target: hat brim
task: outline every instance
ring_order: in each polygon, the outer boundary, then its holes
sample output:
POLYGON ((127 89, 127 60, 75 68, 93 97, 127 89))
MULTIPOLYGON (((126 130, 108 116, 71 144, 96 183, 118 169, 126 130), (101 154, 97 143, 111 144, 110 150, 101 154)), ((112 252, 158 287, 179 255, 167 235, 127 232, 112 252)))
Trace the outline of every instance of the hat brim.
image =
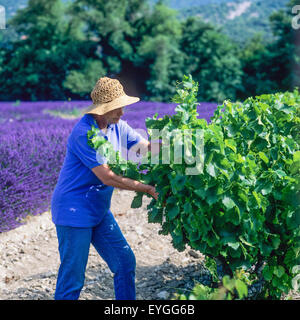
POLYGON ((99 104, 97 105, 93 104, 86 108, 83 112, 83 114, 93 114, 102 115, 110 111, 129 105, 133 104, 141 100, 139 99, 141 98, 125 95, 123 95, 107 103, 99 104))

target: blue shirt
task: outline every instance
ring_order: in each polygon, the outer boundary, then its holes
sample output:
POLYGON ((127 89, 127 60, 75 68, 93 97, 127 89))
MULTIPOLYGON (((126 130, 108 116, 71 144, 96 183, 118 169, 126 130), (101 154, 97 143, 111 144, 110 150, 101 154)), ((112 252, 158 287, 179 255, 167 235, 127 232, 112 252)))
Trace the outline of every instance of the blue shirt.
MULTIPOLYGON (((55 188, 52 196, 51 203, 52 220, 55 224, 76 227, 91 227, 97 225, 101 220, 105 213, 110 209, 111 199, 114 187, 103 184, 101 180, 93 173, 91 169, 107 162, 104 158, 91 147, 88 144, 87 132, 90 130, 92 125, 99 129, 97 124, 92 115, 86 113, 74 127, 68 139, 66 153, 63 165, 55 188)), ((129 150, 132 146, 140 141, 143 137, 129 126, 125 121, 119 120, 117 124, 112 124, 108 125, 106 135, 100 129, 100 133, 112 144, 115 151, 120 151, 123 155, 125 150, 129 150)))

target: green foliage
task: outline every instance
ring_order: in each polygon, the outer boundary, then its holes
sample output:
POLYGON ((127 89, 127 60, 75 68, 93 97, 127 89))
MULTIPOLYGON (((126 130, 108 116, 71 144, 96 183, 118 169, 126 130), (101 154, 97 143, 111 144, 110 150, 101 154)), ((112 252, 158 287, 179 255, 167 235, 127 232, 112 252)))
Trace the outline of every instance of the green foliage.
MULTIPOLYGON (((220 103, 227 99, 235 100, 257 95, 285 90, 291 90, 300 85, 299 64, 299 44, 296 40, 299 36, 300 30, 295 30, 290 26, 293 17, 291 9, 297 2, 292 0, 286 9, 273 13, 268 27, 273 33, 272 42, 267 43, 263 37, 256 36, 243 47, 238 46, 224 34, 225 28, 217 27, 214 19, 212 24, 208 24, 205 8, 202 13, 206 19, 195 17, 180 20, 178 12, 170 8, 162 0, 151 7, 147 0, 115 0, 105 1, 75 0, 69 3, 61 0, 30 0, 27 7, 21 10, 11 19, 7 21, 7 29, 0 32, 0 100, 63 100, 69 97, 73 99, 90 99, 90 91, 96 79, 104 75, 114 76, 137 83, 140 99, 156 101, 169 101, 176 92, 175 85, 177 79, 181 79, 184 74, 191 74, 200 85, 198 94, 201 101, 211 101, 220 103)), ((267 3, 253 2, 249 8, 259 7, 259 12, 265 15, 271 14, 271 10, 264 10, 267 3)), ((245 35, 249 29, 247 20, 242 14, 243 25, 240 29, 245 35)), ((223 16, 231 8, 224 4, 223 16)), ((277 4, 268 0, 270 7, 277 8, 277 4)), ((175 6, 182 8, 182 3, 175 6)))
POLYGON ((223 277, 221 282, 218 288, 212 288, 204 285, 200 283, 197 283, 190 294, 175 294, 175 299, 180 300, 241 300, 247 298, 248 294, 248 286, 249 281, 242 272, 238 272, 231 278, 227 275, 223 277))
POLYGON ((71 70, 63 84, 65 88, 69 89, 72 92, 77 94, 81 96, 85 96, 87 92, 91 92, 95 84, 101 75, 104 76, 106 75, 106 72, 101 61, 94 60, 90 59, 91 60, 87 60, 86 64, 82 70, 71 70))
MULTIPOLYGON (((267 282, 265 296, 279 299, 283 291, 287 293, 292 287, 292 268, 300 262, 300 204, 299 177, 300 165, 299 112, 300 96, 298 91, 265 95, 248 99, 242 103, 234 103, 227 101, 215 111, 211 124, 207 124, 206 120, 197 118, 196 99, 198 84, 190 77, 185 76, 177 88, 173 101, 177 104, 175 116, 157 119, 157 115, 145 120, 151 140, 157 140, 154 129, 159 129, 163 138, 169 137, 171 149, 168 163, 162 163, 164 147, 160 151, 158 162, 142 162, 140 170, 149 169, 148 173, 143 176, 135 172, 137 165, 129 162, 126 173, 124 164, 120 165, 114 163, 112 168, 118 173, 123 172, 125 176, 142 181, 143 183, 155 185, 159 196, 157 201, 152 199, 147 208, 149 221, 162 224, 161 234, 171 234, 173 246, 180 251, 184 250, 186 244, 208 256, 222 261, 226 270, 231 274, 240 269, 249 270, 253 267, 257 270, 264 263, 263 276, 267 282), (204 163, 198 162, 193 166, 186 160, 201 159, 201 140, 197 140, 196 136, 199 131, 203 133, 204 163), (183 149, 178 153, 173 152, 183 140, 173 132, 182 132, 187 129, 191 132, 191 136, 184 136, 183 149), (182 156, 186 162, 177 163, 178 156, 182 156)), ((141 204, 142 194, 138 194, 134 201, 134 208, 141 204)), ((96 150, 102 143, 97 144, 97 137, 92 143, 96 150)), ((257 273, 252 280, 259 279, 257 273)))
POLYGON ((146 81, 147 93, 148 99, 163 101, 168 101, 174 93, 174 84, 178 77, 182 77, 182 73, 181 69, 183 64, 182 54, 180 50, 178 42, 181 36, 181 25, 176 16, 177 12, 158 2, 153 8, 153 9, 145 21, 147 32, 143 34, 137 50, 138 58, 135 62, 137 66, 150 65, 150 78, 146 81))
POLYGON ((242 104, 227 102, 222 106, 226 108, 222 115, 222 119, 218 119, 222 112, 215 113, 213 122, 222 125, 224 140, 234 140, 238 148, 227 155, 235 164, 234 185, 231 189, 231 197, 234 203, 232 208, 227 204, 228 209, 235 209, 239 216, 236 224, 240 223, 241 228, 235 232, 235 238, 239 239, 234 250, 244 256, 244 262, 251 265, 260 255, 266 264, 263 270, 263 275, 267 282, 267 295, 279 298, 282 292, 287 293, 291 286, 291 275, 292 267, 299 263, 299 228, 300 224, 299 207, 299 164, 298 160, 299 148, 299 93, 295 89, 294 93, 279 93, 272 95, 263 95, 255 98, 249 98, 242 104), (240 233, 244 228, 248 229, 244 234, 240 233))
POLYGON ((221 103, 227 98, 236 99, 236 92, 241 89, 242 83, 242 78, 241 65, 239 60, 237 47, 223 34, 213 26, 203 22, 197 18, 188 18, 183 24, 183 35, 180 41, 180 46, 185 58, 184 63, 186 67, 185 72, 193 75, 194 79, 200 84, 199 93, 199 98, 203 101, 216 101, 221 103))
POLYGON ((274 93, 278 91, 291 90, 300 85, 300 64, 299 60, 300 48, 299 40, 300 33, 300 29, 296 30, 292 28, 292 20, 295 15, 292 14, 292 7, 299 3, 294 0, 288 2, 286 9, 277 11, 270 16, 270 27, 273 33, 274 41, 266 44, 261 38, 256 37, 246 45, 245 49, 241 51, 240 55, 244 74, 243 79, 244 89, 238 94, 244 98, 253 95, 260 95, 266 93, 274 93))
POLYGON ((228 1, 220 3, 215 2, 215 1, 201 5, 196 4, 192 7, 187 7, 180 11, 180 17, 183 19, 193 16, 199 16, 206 21, 215 25, 219 26, 223 33, 227 35, 232 40, 240 45, 244 45, 257 34, 260 34, 265 42, 272 42, 274 39, 269 21, 269 16, 274 12, 283 8, 289 0, 279 0, 275 1, 271 0, 266 0, 262 1, 258 0, 251 1, 250 6, 246 8, 246 10, 240 14, 230 18, 230 14, 238 10, 239 6, 245 5, 245 0, 235 0, 233 1, 228 1))
POLYGON ((118 73, 121 71, 121 66, 123 61, 130 60, 135 58, 135 51, 137 31, 136 29, 141 26, 143 16, 147 14, 146 1, 135 1, 119 0, 106 1, 98 0, 94 1, 82 0, 75 0, 70 9, 70 14, 75 21, 79 20, 84 24, 85 34, 88 39, 95 40, 101 51, 98 55, 102 60, 104 66, 109 72, 118 73), (145 13, 141 15, 141 11, 145 9, 145 13))
POLYGON ((28 6, 20 11, 9 23, 15 28, 19 35, 24 37, 12 43, 10 47, 2 50, 2 62, 1 79, 6 79, 0 83, 1 98, 5 100, 16 99, 26 100, 49 99, 54 100, 65 99, 70 95, 68 90, 63 90, 63 82, 68 72, 74 69, 83 69, 88 55, 92 58, 96 56, 91 54, 94 50, 95 44, 82 40, 82 35, 79 31, 80 25, 73 25, 69 18, 66 20, 65 11, 66 9, 60 0, 50 1, 43 0, 39 1, 35 0, 30 0, 28 6))
MULTIPOLYGON (((119 151, 115 152, 111 143, 102 136, 97 126, 96 121, 87 134, 88 144, 97 151, 98 155, 106 158, 111 170, 115 172, 116 174, 128 177, 142 182, 148 184, 149 177, 145 177, 147 176, 141 172, 145 168, 142 168, 143 164, 139 169, 137 163, 129 160, 127 161, 122 158, 119 151)), ((132 208, 139 208, 142 204, 142 199, 143 193, 138 192, 132 203, 132 208)))

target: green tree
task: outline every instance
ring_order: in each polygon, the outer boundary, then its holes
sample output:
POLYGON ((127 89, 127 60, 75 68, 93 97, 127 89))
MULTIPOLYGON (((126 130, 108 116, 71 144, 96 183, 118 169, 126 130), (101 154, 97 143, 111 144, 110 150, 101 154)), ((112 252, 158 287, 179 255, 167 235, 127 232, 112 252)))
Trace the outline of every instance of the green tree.
POLYGON ((63 87, 63 82, 69 69, 83 68, 85 61, 85 57, 89 55, 92 57, 95 50, 95 44, 85 41, 80 32, 79 27, 73 24, 65 15, 65 7, 60 0, 46 1, 48 0, 30 0, 27 7, 19 11, 17 15, 9 22, 19 34, 19 39, 12 43, 10 47, 2 51, 2 66, 1 78, 6 80, 0 83, 1 100, 17 99, 32 100, 64 99, 70 95, 63 87))
POLYGON ((77 94, 81 97, 85 97, 89 94, 95 83, 96 83, 100 76, 105 75, 106 72, 101 61, 99 60, 88 59, 83 69, 81 70, 71 70, 68 74, 63 84, 65 88, 69 89, 73 93, 77 94))
POLYGON ((271 77, 278 83, 278 89, 283 90, 290 90, 300 85, 300 34, 300 29, 293 29, 292 24, 293 15, 292 10, 293 6, 299 5, 299 1, 295 0, 291 0, 287 5, 286 10, 280 10, 272 15, 270 18, 271 27, 276 38, 276 41, 270 45, 269 51, 273 53, 272 59, 273 63, 273 66, 278 66, 272 69, 271 77))
POLYGON ((183 56, 179 47, 179 43, 181 36, 181 24, 178 20, 176 11, 165 6, 162 2, 158 2, 154 7, 152 12, 146 19, 147 28, 144 33, 138 49, 138 55, 137 64, 142 65, 149 66, 149 78, 146 83, 149 96, 151 100, 170 101, 171 97, 175 92, 174 85, 177 79, 182 77, 183 72, 182 68, 183 62, 183 56))
POLYGON ((262 93, 263 90, 270 91, 269 89, 272 84, 271 80, 266 79, 266 73, 262 72, 262 68, 261 66, 263 57, 266 57, 268 53, 268 50, 263 40, 261 35, 257 34, 251 39, 247 43, 244 48, 240 51, 239 56, 242 64, 243 74, 243 86, 241 92, 239 92, 239 96, 243 98, 250 96, 255 96, 258 92, 262 93))
POLYGON ((108 74, 121 75, 128 77, 125 73, 138 74, 139 78, 139 82, 145 82, 144 99, 164 100, 168 101, 174 92, 172 81, 182 76, 181 71, 182 59, 180 59, 181 53, 178 47, 178 41, 181 35, 181 23, 176 19, 177 12, 167 7, 160 1, 151 9, 147 1, 133 0, 113 0, 109 1, 97 0, 76 0, 71 9, 73 19, 82 21, 85 25, 85 34, 88 39, 95 39, 99 48, 99 56, 108 74))
POLYGON ((182 36, 180 43, 180 47, 185 56, 184 63, 185 72, 191 74, 196 81, 199 82, 199 96, 201 101, 214 101, 221 102, 225 99, 236 99, 237 91, 241 89, 241 80, 242 76, 241 65, 237 53, 237 49, 229 38, 216 29, 211 25, 204 22, 200 19, 196 17, 190 17, 183 23, 182 36))
POLYGON ((296 86, 300 86, 300 45, 299 41, 300 35, 300 29, 296 30, 292 28, 292 7, 296 5, 297 0, 291 0, 288 4, 285 10, 280 10, 270 16, 270 23, 275 39, 272 43, 265 44, 257 36, 250 41, 241 53, 241 58, 244 74, 243 80, 244 88, 240 94, 244 97, 258 95, 265 93, 273 93, 279 91, 291 90, 296 86))
MULTIPOLYGON (((81 30, 87 41, 92 42, 96 47, 96 53, 97 59, 101 61, 103 70, 107 76, 115 76, 125 81, 126 84, 130 83, 129 88, 134 88, 132 92, 128 92, 126 86, 125 91, 129 94, 139 94, 145 90, 144 83, 148 76, 148 66, 137 66, 137 48, 142 38, 142 34, 147 30, 144 17, 149 13, 149 7, 146 0, 112 0, 108 1, 98 0, 75 0, 71 6, 69 12, 73 24, 82 24, 81 30), (138 87, 137 93, 135 90, 138 87)), ((80 70, 71 70, 65 85, 71 90, 76 92, 85 90, 84 84, 81 89, 77 86, 81 83, 80 77, 83 77, 87 69, 93 71, 88 65, 80 70)), ((99 68, 98 77, 103 75, 99 68)), ((89 55, 87 61, 91 61, 89 55)))
POLYGON ((73 21, 81 21, 84 25, 84 33, 87 39, 96 43, 99 49, 99 54, 108 73, 119 73, 122 69, 122 62, 127 60, 133 62, 136 55, 135 49, 139 41, 138 30, 143 29, 142 22, 143 17, 146 13, 148 8, 145 0, 140 1, 134 0, 112 0, 108 1, 98 0, 75 0, 70 10, 73 21))

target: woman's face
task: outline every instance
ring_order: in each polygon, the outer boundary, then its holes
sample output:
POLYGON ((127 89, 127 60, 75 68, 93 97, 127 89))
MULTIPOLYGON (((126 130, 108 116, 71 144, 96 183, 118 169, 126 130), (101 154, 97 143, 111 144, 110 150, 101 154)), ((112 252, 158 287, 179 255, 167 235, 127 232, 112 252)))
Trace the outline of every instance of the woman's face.
POLYGON ((108 123, 117 123, 123 115, 124 113, 124 107, 123 107, 107 112, 105 115, 105 117, 108 123))

